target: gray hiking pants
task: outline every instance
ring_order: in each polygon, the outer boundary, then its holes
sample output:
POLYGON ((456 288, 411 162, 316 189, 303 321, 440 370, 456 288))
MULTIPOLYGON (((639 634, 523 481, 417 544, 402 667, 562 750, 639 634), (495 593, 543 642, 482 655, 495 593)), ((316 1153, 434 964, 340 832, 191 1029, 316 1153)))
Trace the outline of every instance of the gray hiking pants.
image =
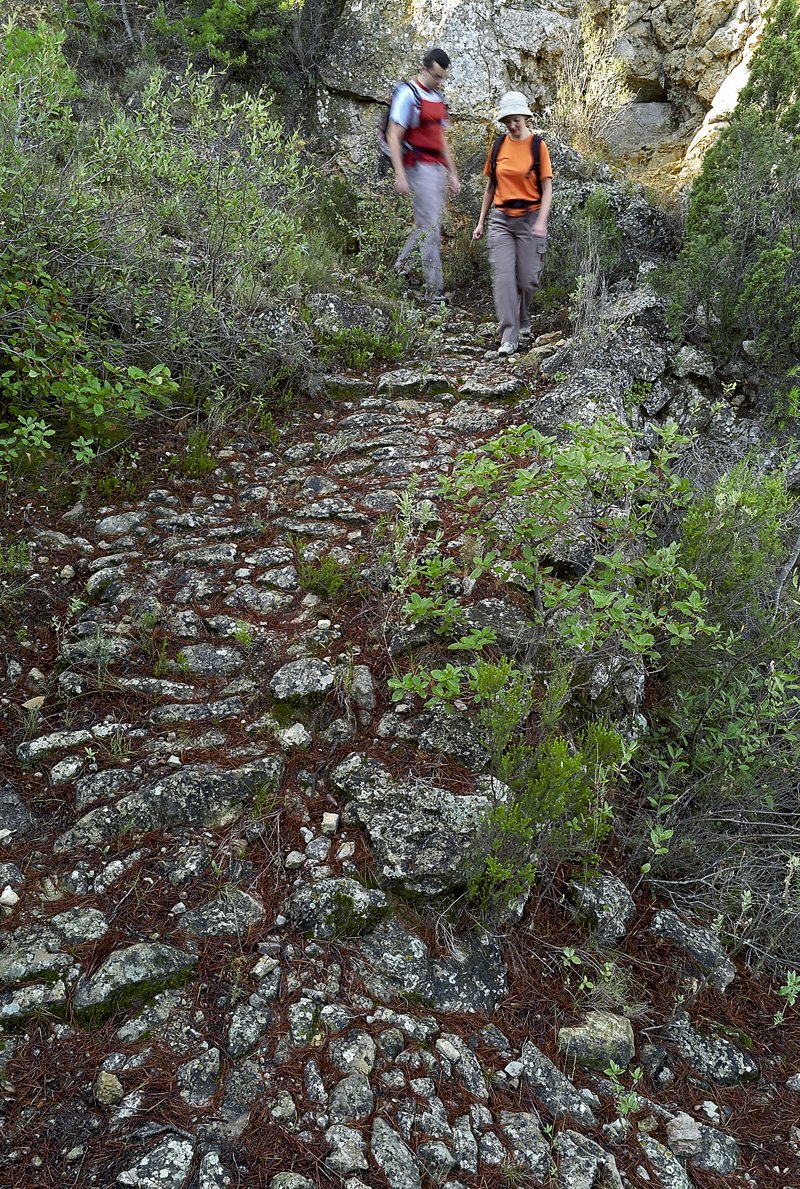
POLYGON ((440 226, 447 195, 447 174, 445 166, 434 163, 419 163, 406 169, 406 174, 410 188, 415 227, 407 239, 398 256, 395 267, 402 269, 415 247, 419 246, 422 262, 427 296, 434 296, 441 293, 444 287, 440 251, 440 226))
POLYGON ((532 234, 532 227, 537 217, 536 210, 515 217, 495 209, 488 218, 488 255, 492 277, 494 302, 502 342, 518 343, 520 327, 530 327, 530 306, 542 272, 547 239, 532 234))

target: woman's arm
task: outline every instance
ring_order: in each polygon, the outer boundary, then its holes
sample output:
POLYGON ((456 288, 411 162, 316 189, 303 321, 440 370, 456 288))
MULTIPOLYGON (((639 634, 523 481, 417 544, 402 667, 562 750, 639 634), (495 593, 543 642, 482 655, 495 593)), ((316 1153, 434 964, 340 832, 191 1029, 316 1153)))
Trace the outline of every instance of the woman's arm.
POLYGON ((547 178, 542 180, 541 185, 542 196, 540 209, 532 228, 533 234, 539 236, 547 236, 547 226, 552 204, 552 178, 547 178))
POLYGON ((477 240, 483 236, 485 220, 493 200, 496 188, 495 184, 490 177, 486 185, 478 221, 473 232, 473 239, 477 240))

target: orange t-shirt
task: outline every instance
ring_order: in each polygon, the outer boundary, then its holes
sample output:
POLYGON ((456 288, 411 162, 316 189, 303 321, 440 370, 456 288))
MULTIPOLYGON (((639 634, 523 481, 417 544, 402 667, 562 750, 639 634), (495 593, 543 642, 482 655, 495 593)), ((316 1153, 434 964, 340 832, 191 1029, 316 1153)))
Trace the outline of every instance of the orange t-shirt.
MULTIPOLYGON (((496 187, 493 203, 495 207, 502 207, 511 200, 522 200, 530 204, 528 210, 538 208, 541 203, 541 196, 532 165, 532 135, 520 141, 513 141, 509 136, 505 136, 498 153, 496 165, 496 187)), ((547 145, 542 141, 540 145, 540 175, 542 180, 554 177, 547 145)), ((505 208, 504 213, 514 216, 529 213, 524 208, 505 208)), ((491 176, 491 148, 483 172, 486 177, 491 176)))

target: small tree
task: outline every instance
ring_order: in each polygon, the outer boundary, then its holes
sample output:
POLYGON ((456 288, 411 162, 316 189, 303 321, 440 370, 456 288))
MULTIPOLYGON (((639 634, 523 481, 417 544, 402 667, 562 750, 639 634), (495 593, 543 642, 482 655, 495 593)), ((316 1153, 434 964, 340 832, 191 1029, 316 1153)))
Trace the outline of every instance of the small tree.
MULTIPOLYGON (((753 58, 751 75, 728 125, 708 154, 692 192, 683 249, 672 275, 675 315, 689 331, 704 330, 716 352, 731 361, 742 355, 744 342, 753 361, 764 366, 769 387, 787 403, 792 386, 791 377, 800 362, 800 101, 797 81, 800 76, 800 11, 796 0, 778 0, 769 13, 763 39, 753 58)), ((798 393, 795 388, 791 404, 796 404, 798 393)))

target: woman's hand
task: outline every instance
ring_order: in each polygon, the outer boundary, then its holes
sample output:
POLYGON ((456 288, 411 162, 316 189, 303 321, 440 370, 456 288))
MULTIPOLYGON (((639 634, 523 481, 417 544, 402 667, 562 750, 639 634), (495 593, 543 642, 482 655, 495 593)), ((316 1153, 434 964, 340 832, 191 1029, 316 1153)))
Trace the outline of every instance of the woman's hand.
POLYGON ((474 240, 478 240, 482 238, 484 233, 484 225, 483 221, 479 221, 476 225, 473 231, 472 238, 474 240))
POLYGON ((458 195, 461 188, 461 184, 458 175, 454 170, 448 171, 448 183, 450 191, 454 196, 458 195))
POLYGON ((537 219, 532 226, 532 234, 537 237, 546 238, 548 233, 547 230, 547 220, 537 219))

